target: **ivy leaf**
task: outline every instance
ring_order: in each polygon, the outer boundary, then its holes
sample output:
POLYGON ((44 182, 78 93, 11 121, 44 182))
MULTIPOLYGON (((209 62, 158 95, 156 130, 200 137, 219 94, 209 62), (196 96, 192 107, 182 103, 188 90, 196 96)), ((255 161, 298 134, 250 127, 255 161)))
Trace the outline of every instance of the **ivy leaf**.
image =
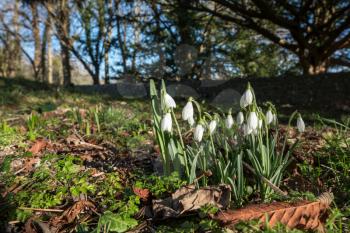
POLYGON ((137 220, 134 219, 127 216, 126 216, 115 214, 109 211, 106 211, 100 218, 99 220, 98 229, 101 229, 101 226, 109 226, 110 233, 111 232, 116 232, 120 233, 125 232, 129 229, 137 225, 138 224, 137 220))

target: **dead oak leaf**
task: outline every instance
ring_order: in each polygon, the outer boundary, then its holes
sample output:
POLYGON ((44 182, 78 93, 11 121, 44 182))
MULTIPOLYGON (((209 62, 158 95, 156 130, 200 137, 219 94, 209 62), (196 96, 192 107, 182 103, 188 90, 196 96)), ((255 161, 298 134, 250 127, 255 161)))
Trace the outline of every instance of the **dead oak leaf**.
POLYGON ((300 201, 295 203, 275 202, 277 203, 251 205, 240 209, 221 212, 216 215, 214 219, 218 220, 225 225, 233 225, 242 221, 259 220, 263 225, 266 221, 271 228, 278 223, 282 223, 291 229, 296 228, 306 230, 317 230, 320 232, 325 232, 324 227, 324 218, 329 207, 334 197, 329 193, 325 193, 320 196, 317 201, 312 202, 310 201, 300 201))

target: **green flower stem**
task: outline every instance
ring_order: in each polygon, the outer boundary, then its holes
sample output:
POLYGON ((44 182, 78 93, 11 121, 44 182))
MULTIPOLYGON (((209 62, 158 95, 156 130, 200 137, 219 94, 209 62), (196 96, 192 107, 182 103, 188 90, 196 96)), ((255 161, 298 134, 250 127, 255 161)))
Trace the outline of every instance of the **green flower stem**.
POLYGON ((175 114, 172 108, 171 110, 171 114, 174 121, 179 135, 181 146, 182 146, 183 152, 185 163, 186 176, 189 177, 190 175, 189 169, 188 166, 188 161, 186 153, 185 146, 182 136, 181 130, 176 118, 175 114))
POLYGON ((212 135, 210 134, 209 133, 211 145, 212 151, 211 156, 212 154, 212 159, 215 166, 216 168, 217 166, 217 162, 215 158, 215 147, 212 135))
POLYGON ((200 106, 198 102, 194 100, 191 101, 195 104, 195 105, 198 111, 199 116, 199 120, 203 119, 202 118, 201 114, 201 110, 200 106))

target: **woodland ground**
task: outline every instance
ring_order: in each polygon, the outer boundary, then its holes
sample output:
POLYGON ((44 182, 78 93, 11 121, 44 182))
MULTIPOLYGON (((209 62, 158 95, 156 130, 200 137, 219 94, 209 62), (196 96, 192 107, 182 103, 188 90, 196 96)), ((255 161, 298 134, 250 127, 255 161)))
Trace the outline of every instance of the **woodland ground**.
MULTIPOLYGON (((209 218, 209 210, 202 209, 200 214, 165 221, 148 219, 143 207, 149 205, 152 200, 166 197, 186 183, 177 174, 167 177, 160 177, 158 150, 153 137, 150 105, 148 101, 112 99, 106 96, 86 95, 50 88, 34 82, 5 82, 0 78, 0 232, 108 232, 124 232, 128 230, 134 232, 230 232, 209 218)), ((332 191, 335 198, 326 225, 328 232, 349 232, 350 198, 350 151, 349 118, 345 113, 343 118, 337 120, 340 124, 322 119, 316 112, 308 113, 303 114, 309 116, 307 129, 300 139, 300 143, 293 154, 293 160, 286 173, 281 189, 296 197, 311 198, 325 191, 332 191)), ((240 232, 260 232, 254 223, 245 223, 235 229, 240 232)), ((281 228, 266 230, 264 232, 284 232, 288 230, 281 228)), ((295 139, 295 131, 290 131, 291 140, 295 139)), ((284 125, 280 125, 281 130, 285 129, 284 125)))

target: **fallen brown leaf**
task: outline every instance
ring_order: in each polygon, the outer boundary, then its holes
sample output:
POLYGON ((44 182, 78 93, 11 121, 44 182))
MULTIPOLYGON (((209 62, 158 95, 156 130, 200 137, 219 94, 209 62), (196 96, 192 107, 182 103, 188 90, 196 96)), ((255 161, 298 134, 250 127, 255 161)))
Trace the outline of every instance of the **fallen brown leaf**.
POLYGON ((87 209, 93 210, 97 210, 95 206, 92 202, 84 200, 82 200, 77 202, 72 206, 63 212, 61 216, 59 216, 55 217, 50 220, 50 226, 53 226, 57 231, 61 229, 64 225, 68 224, 73 223, 78 216, 81 212, 87 209))
POLYGON ((135 187, 134 186, 133 191, 137 196, 141 198, 141 200, 146 202, 150 197, 150 193, 149 189, 144 189, 135 187))
POLYGON ((324 193, 317 199, 319 200, 313 202, 309 201, 300 201, 295 203, 275 202, 277 203, 251 205, 237 210, 221 212, 216 215, 214 219, 218 220, 225 225, 234 225, 241 221, 258 220, 263 224, 267 221, 269 226, 272 227, 278 223, 282 223, 291 229, 295 228, 307 230, 317 230, 320 232, 324 232, 324 222, 327 211, 334 197, 329 193, 324 193))
POLYGON ((30 151, 33 155, 37 155, 40 151, 46 147, 47 143, 48 142, 42 139, 38 139, 32 146, 28 151, 29 153, 30 151))
POLYGON ((177 217, 187 212, 197 210, 204 206, 209 204, 215 206, 219 208, 226 208, 229 204, 231 190, 229 185, 211 186, 196 189, 195 185, 190 185, 181 188, 171 195, 172 196, 163 200, 153 200, 153 208, 154 218, 167 219, 165 218, 177 217))

